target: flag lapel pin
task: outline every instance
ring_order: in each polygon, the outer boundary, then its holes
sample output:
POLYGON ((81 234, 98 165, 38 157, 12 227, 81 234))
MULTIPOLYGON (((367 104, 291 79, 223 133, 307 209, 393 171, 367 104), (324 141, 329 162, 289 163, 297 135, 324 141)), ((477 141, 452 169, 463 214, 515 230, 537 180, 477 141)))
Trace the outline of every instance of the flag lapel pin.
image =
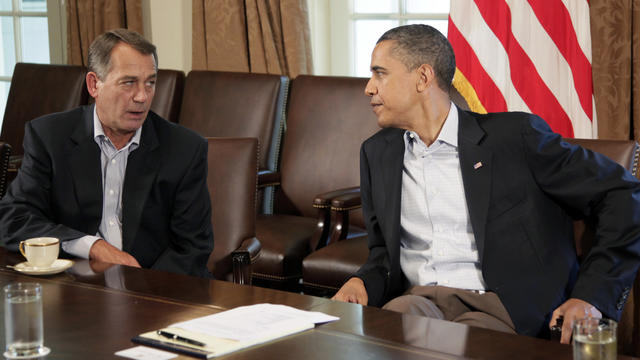
POLYGON ((482 162, 478 162, 476 163, 475 163, 473 167, 474 167, 474 170, 476 170, 482 167, 483 166, 482 162))

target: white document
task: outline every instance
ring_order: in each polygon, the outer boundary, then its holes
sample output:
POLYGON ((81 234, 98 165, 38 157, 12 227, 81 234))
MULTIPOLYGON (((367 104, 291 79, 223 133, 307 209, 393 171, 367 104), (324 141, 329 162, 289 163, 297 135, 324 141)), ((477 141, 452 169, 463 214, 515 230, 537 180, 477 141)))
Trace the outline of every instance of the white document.
POLYGON ((283 305, 267 304, 252 305, 240 307, 215 314, 171 325, 170 327, 183 329, 191 332, 204 334, 215 337, 239 341, 250 341, 261 338, 268 334, 275 334, 307 324, 311 327, 315 324, 334 321, 340 318, 317 312, 304 311, 283 305))
POLYGON ((116 351, 115 355, 132 359, 141 360, 167 360, 172 359, 177 357, 176 354, 147 347, 143 346, 138 346, 117 352, 116 351))

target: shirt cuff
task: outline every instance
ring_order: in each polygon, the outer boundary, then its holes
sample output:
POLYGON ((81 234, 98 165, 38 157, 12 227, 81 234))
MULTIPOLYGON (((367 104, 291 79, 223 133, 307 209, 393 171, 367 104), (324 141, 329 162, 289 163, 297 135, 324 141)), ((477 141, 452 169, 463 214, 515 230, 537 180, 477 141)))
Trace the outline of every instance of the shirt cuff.
POLYGON ((79 258, 88 259, 90 250, 92 246, 96 241, 101 239, 99 236, 86 235, 78 239, 70 240, 62 242, 61 246, 64 251, 79 258))

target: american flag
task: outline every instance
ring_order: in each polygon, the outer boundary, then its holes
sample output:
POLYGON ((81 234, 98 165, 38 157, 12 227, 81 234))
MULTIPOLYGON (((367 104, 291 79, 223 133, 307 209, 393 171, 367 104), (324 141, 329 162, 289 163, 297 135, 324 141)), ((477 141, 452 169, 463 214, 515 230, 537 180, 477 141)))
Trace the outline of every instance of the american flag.
POLYGON ((448 35, 456 56, 457 67, 453 84, 465 98, 474 112, 525 111, 539 115, 547 121, 553 130, 566 137, 597 138, 596 117, 591 68, 591 43, 588 0, 451 0, 448 35))

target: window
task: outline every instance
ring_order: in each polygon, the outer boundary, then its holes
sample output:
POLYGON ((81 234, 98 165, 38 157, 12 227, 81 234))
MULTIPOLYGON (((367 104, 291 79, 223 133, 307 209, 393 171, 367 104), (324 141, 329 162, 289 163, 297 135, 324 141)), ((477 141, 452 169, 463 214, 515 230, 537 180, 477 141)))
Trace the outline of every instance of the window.
POLYGON ((1 30, 0 39, 0 127, 1 125, 14 67, 17 62, 46 63, 64 63, 63 54, 62 7, 61 0, 0 0, 0 26, 1 30))
POLYGON ((316 74, 369 77, 370 56, 377 40, 385 31, 397 26, 409 24, 428 24, 439 30, 446 36, 450 4, 448 0, 314 0, 309 0, 310 19, 314 56, 314 65, 316 74))

